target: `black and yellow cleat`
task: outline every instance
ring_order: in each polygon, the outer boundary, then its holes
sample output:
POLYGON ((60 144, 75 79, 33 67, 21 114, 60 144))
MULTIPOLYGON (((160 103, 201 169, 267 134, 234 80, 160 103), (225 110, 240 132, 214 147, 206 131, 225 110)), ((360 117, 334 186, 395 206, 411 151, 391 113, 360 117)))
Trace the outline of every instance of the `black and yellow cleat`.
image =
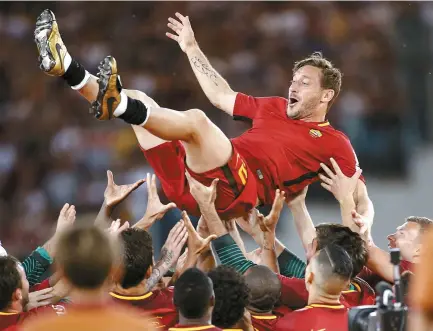
POLYGON ((37 19, 34 34, 35 40, 39 53, 39 63, 40 69, 44 71, 47 74, 53 76, 61 76, 65 74, 64 60, 67 53, 67 50, 63 42, 59 32, 58 25, 56 21, 54 13, 47 9, 41 13, 37 19))
POLYGON ((120 77, 117 72, 117 63, 114 57, 108 55, 100 64, 98 68, 99 71, 97 75, 98 77, 99 89, 96 101, 92 102, 91 111, 98 120, 109 120, 113 117, 113 113, 121 101, 120 93, 122 89, 122 85, 120 79, 120 77))

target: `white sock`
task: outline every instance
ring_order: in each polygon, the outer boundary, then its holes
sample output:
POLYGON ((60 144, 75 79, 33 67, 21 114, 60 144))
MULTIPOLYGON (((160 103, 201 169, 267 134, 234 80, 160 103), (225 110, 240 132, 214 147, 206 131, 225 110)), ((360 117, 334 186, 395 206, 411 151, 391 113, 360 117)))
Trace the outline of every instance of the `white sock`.
POLYGON ((79 90, 83 88, 87 83, 91 76, 89 72, 86 69, 85 74, 85 76, 83 80, 77 85, 76 86, 72 86, 70 87, 74 90, 79 90))
POLYGON ((67 53, 65 56, 64 60, 64 64, 65 72, 67 71, 72 61, 72 58, 68 52, 67 53))
POLYGON ((121 116, 126 110, 127 106, 127 98, 128 98, 124 91, 121 91, 120 96, 121 99, 119 105, 118 105, 113 113, 114 116, 117 117, 121 116))

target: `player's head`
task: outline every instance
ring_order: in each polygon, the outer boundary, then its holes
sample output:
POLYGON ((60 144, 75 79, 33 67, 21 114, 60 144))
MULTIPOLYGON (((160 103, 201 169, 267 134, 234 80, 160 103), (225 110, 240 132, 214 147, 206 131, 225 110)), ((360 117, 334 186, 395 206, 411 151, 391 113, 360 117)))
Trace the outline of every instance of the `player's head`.
POLYGON ((178 279, 175 284, 173 301, 179 314, 180 323, 185 323, 185 320, 205 320, 211 322, 212 312, 215 302, 212 280, 207 275, 197 268, 189 268, 178 279))
POLYGON ((421 235, 428 229, 433 225, 433 221, 425 217, 409 216, 404 224, 398 227, 395 233, 391 234, 387 237, 389 242, 388 246, 391 248, 399 248, 403 260, 411 261, 412 262, 414 258, 418 258, 421 250, 421 235))
POLYGON ((14 310, 23 311, 29 300, 29 284, 24 269, 18 260, 11 256, 4 256, 0 258, 0 312, 6 312, 10 309, 14 310))
POLYGON ((208 275, 212 282, 215 295, 215 306, 212 315, 212 324, 223 329, 228 329, 234 327, 242 318, 249 301, 249 291, 244 279, 244 277, 232 268, 221 265, 211 271, 208 275))
POLYGON ((265 313, 271 311, 279 299, 281 294, 281 283, 277 275, 267 267, 262 265, 257 265, 248 269, 245 275, 245 280, 250 292, 250 301, 248 309, 254 312, 265 313))
POLYGON ((335 68, 331 62, 323 57, 320 52, 315 52, 310 56, 295 63, 293 70, 293 78, 289 89, 287 114, 290 118, 297 119, 307 118, 314 114, 321 113, 326 114, 340 92, 342 80, 342 75, 339 69, 335 68))
POLYGON ((333 244, 329 244, 315 254, 309 262, 306 271, 305 283, 308 291, 317 295, 321 295, 326 297, 333 296, 339 297, 342 291, 348 287, 352 275, 353 269, 350 256, 342 247, 333 244))
POLYGON ((353 266, 353 275, 354 277, 360 272, 367 262, 368 256, 368 252, 364 241, 359 234, 353 231, 349 228, 340 224, 324 223, 326 224, 320 224, 316 226, 316 238, 317 246, 316 251, 320 250, 329 245, 332 244, 340 246, 348 253, 351 258, 353 266))
POLYGON ((56 252, 56 261, 59 273, 63 276, 66 282, 70 284, 73 288, 81 290, 93 290, 101 288, 110 277, 118 274, 121 257, 122 248, 118 241, 110 237, 101 230, 95 227, 76 227, 64 232, 59 239, 56 252))
POLYGON ((137 286, 141 283, 145 283, 146 279, 150 277, 152 271, 153 259, 152 237, 147 231, 135 228, 129 228, 120 233, 120 238, 123 243, 124 248, 123 253, 124 272, 123 279, 120 283, 121 287, 125 289, 137 286))

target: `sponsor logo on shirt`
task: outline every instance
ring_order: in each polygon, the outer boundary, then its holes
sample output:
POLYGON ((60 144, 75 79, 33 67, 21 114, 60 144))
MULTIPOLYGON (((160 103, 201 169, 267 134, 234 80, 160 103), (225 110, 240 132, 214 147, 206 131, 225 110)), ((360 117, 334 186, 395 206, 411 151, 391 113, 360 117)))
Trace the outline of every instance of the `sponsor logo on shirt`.
POLYGON ((322 137, 322 133, 319 130, 313 129, 312 128, 309 132, 310 136, 314 138, 318 138, 322 137))

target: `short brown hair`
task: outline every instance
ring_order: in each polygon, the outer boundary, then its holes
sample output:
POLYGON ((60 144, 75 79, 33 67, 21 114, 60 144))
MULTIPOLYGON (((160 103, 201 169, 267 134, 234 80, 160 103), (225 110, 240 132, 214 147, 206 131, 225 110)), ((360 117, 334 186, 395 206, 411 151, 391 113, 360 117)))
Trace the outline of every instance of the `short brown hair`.
POLYGON ((427 230, 430 229, 433 223, 433 221, 428 218, 425 217, 411 216, 407 218, 406 217, 406 222, 410 222, 418 224, 420 227, 420 233, 422 233, 427 230))
POLYGON ((75 287, 81 289, 96 289, 104 284, 121 252, 121 246, 101 230, 95 227, 77 227, 69 230, 62 234, 58 241, 56 255, 56 261, 63 270, 65 276, 70 283, 75 287))
POLYGON ((321 85, 322 89, 332 89, 335 93, 333 97, 329 103, 328 108, 329 109, 339 94, 341 89, 342 81, 342 74, 340 70, 334 66, 328 59, 324 58, 321 52, 314 52, 313 54, 306 58, 299 61, 295 62, 293 69, 293 74, 301 68, 308 65, 321 69, 322 74, 321 85))
POLYGON ((7 309, 11 303, 13 294, 17 289, 22 288, 22 283, 20 274, 17 268, 19 261, 15 258, 9 255, 9 256, 0 257, 0 311, 3 311, 7 309))

